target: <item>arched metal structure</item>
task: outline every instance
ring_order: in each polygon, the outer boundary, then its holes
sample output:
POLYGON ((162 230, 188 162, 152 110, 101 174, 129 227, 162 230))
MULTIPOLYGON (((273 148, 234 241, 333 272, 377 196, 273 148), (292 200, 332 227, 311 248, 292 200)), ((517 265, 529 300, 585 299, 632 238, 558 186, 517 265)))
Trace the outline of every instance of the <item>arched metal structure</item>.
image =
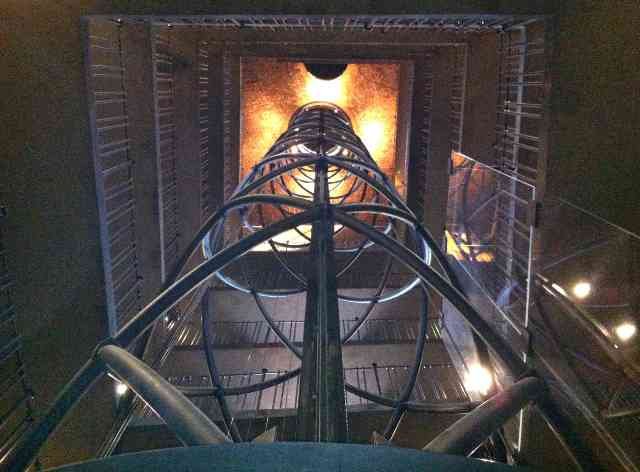
POLYGON ((432 237, 406 205, 353 130, 348 116, 339 108, 329 103, 311 103, 300 108, 290 120, 289 127, 245 178, 225 204, 201 227, 158 296, 115 335, 96 348, 95 354, 63 390, 50 409, 9 460, 11 470, 23 470, 32 462, 41 446, 71 408, 101 375, 110 371, 148 403, 187 446, 241 440, 225 400, 226 396, 266 389, 300 374, 300 391, 298 409, 298 441, 347 442, 345 391, 394 409, 383 435, 389 439, 406 411, 470 412, 476 405, 469 403, 445 406, 410 402, 423 354, 430 293, 437 293, 458 310, 503 368, 519 381, 482 405, 427 446, 437 451, 470 454, 488 435, 529 402, 536 400, 541 413, 581 466, 594 470, 588 453, 545 395, 543 383, 536 379, 516 352, 499 336, 466 299, 445 256, 432 237), (202 302, 204 346, 213 387, 207 392, 198 392, 217 396, 230 438, 207 418, 179 390, 161 379, 159 375, 125 350, 142 337, 167 310, 214 277, 233 288, 253 296, 262 315, 285 346, 301 361, 301 368, 268 382, 229 390, 220 383, 207 328, 211 317, 208 291, 202 302), (421 325, 412 372, 399 398, 386 398, 344 383, 341 347, 358 330, 376 304, 385 303, 414 291, 420 291, 421 325), (260 245, 268 245, 269 252, 295 282, 295 288, 271 289, 258 286, 248 277, 234 277, 229 269, 235 265, 242 270, 243 256, 260 245), (304 339, 302 351, 280 331, 263 302, 263 298, 291 296, 304 293, 306 297, 304 339), (370 297, 357 297, 340 292, 339 282, 361 256, 370 251, 388 258, 382 279, 370 297), (362 306, 361 322, 340 337, 338 301, 362 306), (405 268, 406 277, 395 287, 388 286, 389 271, 394 262, 405 268), (201 248, 205 260, 189 272, 180 276, 192 254, 201 248), (290 251, 305 256, 308 262, 300 269, 288 260, 290 251))
MULTIPOLYGON (((348 116, 338 107, 325 103, 311 103, 299 109, 291 118, 288 129, 274 144, 262 160, 244 180, 227 203, 228 211, 204 241, 204 254, 208 258, 261 229, 289 221, 287 229, 268 242, 272 255, 298 286, 293 289, 266 290, 255 286, 251 280, 235 280, 223 270, 215 274, 222 283, 253 296, 260 311, 280 340, 302 363, 298 438, 304 440, 345 441, 347 436, 344 392, 348 391, 395 410, 384 432, 384 437, 391 437, 405 411, 416 408, 422 411, 442 410, 443 406, 410 403, 410 399, 423 356, 425 335, 419 336, 409 380, 398 398, 385 398, 343 383, 341 345, 356 334, 377 304, 389 302, 417 290, 421 293, 420 332, 425 333, 429 308, 429 286, 433 284, 447 297, 457 298, 459 306, 473 317, 471 309, 457 289, 455 278, 434 239, 418 222, 385 175, 381 172, 352 127, 348 116), (269 297, 286 297, 306 293, 304 350, 300 351, 278 328, 261 299, 269 297), (387 258, 379 285, 369 297, 348 296, 337 289, 339 281, 367 251, 387 258), (362 306, 359 322, 343 337, 339 338, 338 300, 362 306), (410 271, 399 287, 388 287, 389 274, 395 261, 425 270, 430 283, 410 271), (306 254, 313 270, 301 273, 287 261, 287 250, 306 254), (304 226, 291 219, 309 212, 317 212, 313 222, 304 226), (444 277, 430 267, 433 258, 444 277)), ((510 370, 520 373, 523 367, 515 354, 497 338, 492 338, 493 343, 510 370)), ((208 337, 209 304, 203 304, 203 325, 204 341, 211 378, 218 378, 208 337)), ((218 388, 216 394, 229 431, 236 435, 224 397, 224 389, 218 388)), ((473 408, 472 403, 445 406, 447 412, 464 412, 473 408)), ((481 332, 489 333, 478 316, 473 319, 481 332)), ((277 381, 271 380, 267 386, 272 387, 277 381)), ((233 264, 242 265, 242 258, 233 264)))

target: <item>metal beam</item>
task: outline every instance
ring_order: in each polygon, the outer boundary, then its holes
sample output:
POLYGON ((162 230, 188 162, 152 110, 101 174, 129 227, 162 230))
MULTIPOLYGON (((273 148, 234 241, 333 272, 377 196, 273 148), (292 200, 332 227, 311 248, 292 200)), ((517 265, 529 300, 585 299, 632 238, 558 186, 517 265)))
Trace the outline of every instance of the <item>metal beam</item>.
POLYGON ((539 378, 527 377, 514 384, 509 388, 495 395, 441 433, 423 448, 428 451, 459 455, 469 455, 508 420, 528 404, 539 397, 544 389, 544 384, 539 378))
POLYGON ((327 173, 327 161, 321 160, 315 164, 315 178, 314 203, 321 208, 320 218, 313 222, 311 240, 311 256, 315 266, 309 271, 304 330, 304 346, 301 376, 297 439, 307 441, 345 442, 347 438, 347 430, 344 383, 336 277, 336 268, 333 247, 333 220, 327 173))

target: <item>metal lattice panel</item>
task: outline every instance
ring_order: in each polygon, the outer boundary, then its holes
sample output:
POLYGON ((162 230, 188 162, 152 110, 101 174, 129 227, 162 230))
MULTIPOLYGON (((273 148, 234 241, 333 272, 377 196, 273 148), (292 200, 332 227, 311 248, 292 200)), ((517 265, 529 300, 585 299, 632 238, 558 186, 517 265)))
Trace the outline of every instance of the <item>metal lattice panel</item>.
POLYGON ((88 77, 89 101, 93 139, 93 148, 98 207, 101 219, 101 240, 110 331, 115 332, 116 328, 141 307, 140 280, 136 242, 136 235, 139 230, 136 219, 136 202, 134 190, 135 169, 130 154, 129 122, 127 108, 127 95, 124 84, 126 73, 123 48, 122 31, 116 24, 90 25, 88 51, 88 77))
POLYGON ((197 25, 215 28, 264 30, 275 31, 299 30, 306 31, 351 31, 360 32, 379 31, 386 32, 403 31, 448 30, 466 32, 502 31, 518 27, 539 20, 543 16, 527 15, 493 15, 472 14, 468 15, 198 15, 138 16, 134 15, 120 16, 116 15, 95 17, 117 22, 186 25, 197 25))

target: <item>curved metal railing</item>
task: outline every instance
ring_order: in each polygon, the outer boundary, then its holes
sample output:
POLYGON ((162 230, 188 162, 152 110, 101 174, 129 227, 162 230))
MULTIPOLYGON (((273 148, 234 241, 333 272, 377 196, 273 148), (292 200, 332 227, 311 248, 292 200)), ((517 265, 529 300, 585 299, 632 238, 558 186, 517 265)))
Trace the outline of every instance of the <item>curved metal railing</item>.
MULTIPOLYGON (((383 435, 390 439, 404 415, 411 410, 441 412, 443 406, 409 400, 422 362, 431 293, 444 297, 464 318, 501 365, 517 382, 479 407, 434 440, 426 449, 469 454, 517 411, 532 401, 581 467, 595 469, 590 454, 546 395, 543 383, 536 379, 517 352, 489 325, 465 297, 443 252, 398 194, 385 174, 381 172, 354 131, 345 112, 330 103, 312 103, 301 108, 291 119, 290 126, 240 184, 229 200, 202 225, 158 296, 115 333, 96 348, 95 354, 76 374, 8 462, 11 470, 24 470, 69 411, 102 375, 108 372, 122 380, 156 412, 186 445, 243 440, 235 427, 226 396, 267 389, 300 374, 298 439, 317 441, 346 441, 345 392, 394 409, 383 435), (229 435, 225 434, 174 386, 126 350, 142 337, 171 307, 196 290, 209 284, 214 277, 228 286, 252 295, 263 317, 281 341, 300 361, 300 368, 265 382, 230 390, 221 385, 209 330, 213 314, 206 295, 202 303, 204 345, 210 377, 229 435), (420 330, 411 373, 396 399, 363 390, 344 381, 340 346, 360 329, 374 306, 415 292, 419 295, 420 330), (266 246, 298 286, 281 290, 257 286, 249 277, 233 277, 228 269, 237 264, 242 272, 243 255, 266 246), (262 298, 291 296, 306 293, 305 331, 302 350, 281 331, 262 302, 262 298), (340 276, 355 268, 365 253, 387 257, 387 267, 373 295, 364 297, 342 294, 338 288, 340 276), (338 300, 363 307, 359 321, 347 334, 339 334, 338 300), (399 288, 385 286, 392 263, 401 266, 406 276, 399 288), (310 262, 301 270, 288 263, 287 252, 304 252, 310 262), (178 278, 192 254, 201 248, 206 260, 178 278)), ((445 411, 466 412, 471 405, 449 406, 445 411)))

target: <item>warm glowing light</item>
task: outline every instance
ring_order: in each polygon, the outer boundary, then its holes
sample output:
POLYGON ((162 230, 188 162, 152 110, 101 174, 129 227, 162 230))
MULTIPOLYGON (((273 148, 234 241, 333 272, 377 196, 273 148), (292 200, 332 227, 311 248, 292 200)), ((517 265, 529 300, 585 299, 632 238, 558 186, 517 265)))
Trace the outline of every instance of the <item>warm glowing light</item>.
POLYGON ((362 140, 370 154, 377 155, 380 149, 381 145, 385 140, 385 126, 383 122, 379 121, 368 121, 361 125, 359 132, 361 140, 362 140))
MULTIPOLYGON (((282 61, 274 59, 246 57, 242 59, 240 163, 240 178, 244 177, 287 128, 289 119, 299 107, 314 101, 329 101, 340 107, 349 115, 355 131, 364 141, 374 159, 385 173, 392 175, 395 168, 396 150, 396 130, 400 76, 400 65, 392 63, 350 64, 341 76, 331 81, 324 81, 316 78, 306 70, 303 63, 282 61), (382 124, 382 134, 376 134, 382 124), (368 137, 362 135, 364 129, 368 137)), ((344 149, 341 154, 350 155, 344 149)))
POLYGON ((574 295, 579 299, 583 299, 589 296, 591 292, 592 288, 591 283, 584 281, 580 281, 574 285, 572 290, 574 295))
POLYGON ((394 143, 393 131, 389 129, 390 124, 388 113, 383 107, 377 106, 366 109, 361 113, 353 117, 354 129, 363 142, 369 152, 377 162, 383 163, 388 161, 395 151, 393 147, 394 143))
POLYGON ((552 288, 553 288, 562 295, 566 297, 568 296, 567 292, 565 291, 563 287, 555 283, 552 283, 552 288))
POLYGON ((343 102, 344 94, 344 82, 343 75, 333 80, 322 80, 317 78, 310 74, 308 75, 305 86, 305 92, 308 98, 307 102, 320 101, 333 103, 338 105, 343 102))
POLYGON ((637 329, 635 324, 630 322, 623 322, 614 328, 615 335, 617 336, 620 341, 624 342, 628 341, 636 335, 637 329))
POLYGON ((466 157, 462 154, 455 151, 452 151, 451 157, 452 163, 452 168, 456 169, 466 163, 467 161, 466 157))
POLYGON ((253 114, 244 116, 246 129, 251 131, 251 139, 243 141, 243 145, 242 152, 244 157, 241 162, 242 166, 242 175, 244 175, 260 160, 273 144, 278 137, 285 131, 288 125, 288 117, 272 104, 266 104, 253 114))
POLYGON ((453 256, 456 260, 461 261, 465 260, 465 258, 457 244, 454 238, 449 231, 445 231, 446 245, 446 250, 448 255, 453 256))
MULTIPOLYGON (((447 254, 454 257, 456 260, 465 261, 472 255, 471 248, 468 244, 465 244, 466 240, 466 233, 461 233, 456 239, 449 231, 445 231, 446 244, 447 254)), ((494 261, 495 257, 493 253, 486 251, 481 251, 473 256, 476 262, 490 263, 494 261)))
MULTIPOLYGON (((277 249, 284 251, 297 251, 307 247, 310 243, 312 228, 312 224, 304 224, 298 226, 294 229, 287 230, 275 236, 271 241, 275 243, 284 244, 296 247, 280 247, 277 249)), ((266 241, 252 248, 252 252, 270 252, 272 249, 268 241, 266 241)), ((338 224, 334 224, 334 233, 342 229, 342 225, 338 224)))
POLYGON ((489 370, 479 364, 475 364, 470 366, 464 380, 465 388, 469 391, 476 392, 485 395, 490 391, 493 384, 493 375, 489 370))
POLYGON ((311 169, 306 169, 303 174, 299 169, 295 179, 290 177, 285 179, 288 188, 300 198, 312 201, 315 188, 315 171, 311 169))
POLYGON ((115 392, 117 396, 123 396, 128 391, 128 387, 124 383, 118 382, 115 387, 115 392))
POLYGON ((488 263, 493 261, 495 257, 493 256, 495 255, 489 252, 480 252, 480 253, 476 255, 475 259, 477 260, 475 261, 481 262, 488 263))

